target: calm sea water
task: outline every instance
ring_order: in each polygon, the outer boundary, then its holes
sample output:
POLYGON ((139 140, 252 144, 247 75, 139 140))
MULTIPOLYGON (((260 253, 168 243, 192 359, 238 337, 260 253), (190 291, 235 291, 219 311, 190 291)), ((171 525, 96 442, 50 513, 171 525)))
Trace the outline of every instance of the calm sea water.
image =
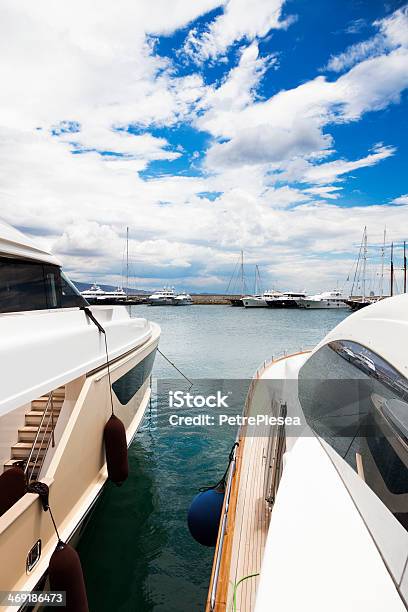
MULTIPOLYGON (((190 502, 200 486, 216 482, 224 472, 229 450, 234 440, 232 431, 207 434, 203 429, 174 428, 157 422, 156 413, 168 408, 168 397, 155 396, 152 410, 147 413, 144 422, 129 451, 130 477, 120 489, 108 483, 80 542, 79 550, 84 570, 91 612, 191 612, 204 610, 214 549, 204 548, 192 540, 187 528, 186 517, 190 502)), ((347 315, 349 311, 317 311, 232 308, 225 306, 158 307, 132 306, 132 316, 142 316, 158 322, 162 329, 160 348, 189 378, 250 378, 262 361, 285 350, 292 351, 315 345, 326 333, 347 315)), ((167 379, 179 376, 158 353, 153 374, 158 379, 167 379)))

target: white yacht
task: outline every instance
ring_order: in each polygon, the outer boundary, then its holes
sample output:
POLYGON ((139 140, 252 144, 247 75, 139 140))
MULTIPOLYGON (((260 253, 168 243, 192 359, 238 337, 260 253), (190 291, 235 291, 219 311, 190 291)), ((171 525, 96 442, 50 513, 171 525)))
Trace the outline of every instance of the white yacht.
POLYGON ((408 606, 408 362, 405 348, 408 343, 408 294, 385 299, 355 313, 341 322, 312 350, 281 356, 263 364, 250 385, 243 416, 247 419, 240 428, 237 439, 239 446, 231 453, 206 611, 278 612, 405 612, 408 606))
POLYGON ((158 290, 148 297, 148 301, 149 305, 154 306, 169 306, 190 305, 193 303, 190 295, 186 293, 177 294, 174 287, 165 287, 161 290, 158 290))
POLYGON ((243 297, 242 300, 244 307, 247 308, 261 307, 263 308, 268 307, 267 300, 272 300, 282 295, 280 291, 269 290, 260 295, 248 295, 243 297))
POLYGON ((173 287, 164 287, 163 289, 155 291, 153 294, 148 297, 148 301, 149 305, 153 306, 172 305, 176 295, 175 291, 173 287))
POLYGON ((94 283, 90 288, 81 292, 81 295, 91 304, 95 304, 99 303, 103 304, 113 300, 118 302, 122 301, 126 301, 127 297, 126 293, 121 286, 115 290, 111 291, 105 291, 99 286, 94 283))
POLYGON ((344 300, 346 299, 340 290, 333 290, 333 291, 323 292, 319 294, 307 296, 298 300, 297 299, 297 304, 300 308, 311 309, 329 309, 348 308, 348 307, 344 300))
POLYGON ((189 305, 193 304, 193 301, 191 295, 187 293, 183 292, 175 296, 173 304, 174 305, 178 306, 189 305))
MULTIPOLYGON (((0 412, 0 592, 42 590, 50 565, 56 554, 69 549, 67 543, 74 542, 85 519, 93 507, 108 477, 119 484, 127 475, 127 450, 141 422, 150 397, 150 377, 160 334, 159 326, 142 318, 130 318, 125 306, 90 306, 61 270, 59 261, 12 227, 0 224, 0 359, 1 367, 0 412), (113 450, 108 448, 108 423, 116 423, 122 433, 121 444, 113 450), (120 467, 114 455, 120 447, 120 467), (113 474, 119 468, 120 478, 113 474)), ((15 610, 20 606, 3 600, 1 610, 15 610)), ((83 601, 81 606, 68 607, 80 611, 88 609, 83 601)))

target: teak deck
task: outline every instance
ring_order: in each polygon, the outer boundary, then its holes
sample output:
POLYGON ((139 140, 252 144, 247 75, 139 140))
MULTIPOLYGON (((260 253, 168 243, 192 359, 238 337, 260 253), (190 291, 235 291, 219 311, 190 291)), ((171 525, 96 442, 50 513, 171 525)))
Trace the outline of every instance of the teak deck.
MULTIPOLYGON (((270 511, 264 497, 265 462, 268 443, 268 437, 259 437, 259 427, 258 436, 252 438, 248 430, 246 437, 240 439, 240 445, 238 449, 236 469, 232 487, 226 535, 224 541, 214 612, 228 612, 233 609, 233 598, 235 586, 243 578, 260 572, 262 560, 270 518, 270 511)), ((252 577, 245 580, 236 587, 236 612, 251 612, 254 608, 258 577, 252 577)), ((211 612, 210 599, 215 567, 213 567, 206 610, 211 612)))

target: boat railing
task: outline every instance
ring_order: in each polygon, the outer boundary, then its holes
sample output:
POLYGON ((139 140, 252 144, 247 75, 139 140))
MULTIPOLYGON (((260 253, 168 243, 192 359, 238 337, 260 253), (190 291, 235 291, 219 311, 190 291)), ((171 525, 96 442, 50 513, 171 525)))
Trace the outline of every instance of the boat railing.
POLYGON ((30 450, 28 457, 27 456, 24 472, 25 472, 27 484, 35 480, 42 468, 50 443, 55 447, 55 441, 54 432, 56 420, 54 410, 54 403, 53 390, 50 393, 30 450))
POLYGON ((219 580, 222 556, 223 550, 223 546, 227 528, 228 515, 231 493, 233 479, 236 467, 236 454, 238 446, 236 443, 232 452, 225 493, 225 499, 222 516, 215 562, 210 598, 210 610, 212 611, 215 609, 218 584, 219 580))
POLYGON ((266 457, 267 465, 265 477, 265 493, 264 497, 270 508, 273 506, 276 496, 282 472, 282 460, 285 449, 285 419, 287 415, 287 407, 286 403, 281 403, 279 411, 278 424, 276 428, 276 434, 270 436, 266 457))
POLYGON ((252 401, 255 390, 256 385, 258 380, 262 377, 265 372, 272 364, 285 358, 294 355, 299 355, 310 351, 312 349, 308 348, 301 347, 292 354, 285 350, 280 353, 273 355, 262 363, 255 372, 252 378, 249 386, 244 409, 244 415, 247 415, 250 406, 252 401))

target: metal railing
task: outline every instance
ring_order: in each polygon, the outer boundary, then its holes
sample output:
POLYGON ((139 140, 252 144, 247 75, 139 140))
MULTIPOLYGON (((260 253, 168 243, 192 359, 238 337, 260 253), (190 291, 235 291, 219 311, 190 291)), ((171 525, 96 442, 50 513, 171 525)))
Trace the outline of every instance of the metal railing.
POLYGON ((42 468, 50 443, 55 447, 55 441, 54 434, 55 424, 54 403, 53 390, 50 393, 33 442, 28 456, 24 463, 26 463, 24 471, 26 476, 27 484, 36 479, 42 468))
POLYGON ((279 415, 279 423, 283 422, 277 426, 276 433, 269 438, 270 442, 267 453, 267 469, 265 483, 265 499, 271 508, 274 503, 282 472, 282 459, 285 449, 285 443, 286 439, 285 432, 285 419, 287 415, 287 407, 286 403, 280 404, 279 415))

